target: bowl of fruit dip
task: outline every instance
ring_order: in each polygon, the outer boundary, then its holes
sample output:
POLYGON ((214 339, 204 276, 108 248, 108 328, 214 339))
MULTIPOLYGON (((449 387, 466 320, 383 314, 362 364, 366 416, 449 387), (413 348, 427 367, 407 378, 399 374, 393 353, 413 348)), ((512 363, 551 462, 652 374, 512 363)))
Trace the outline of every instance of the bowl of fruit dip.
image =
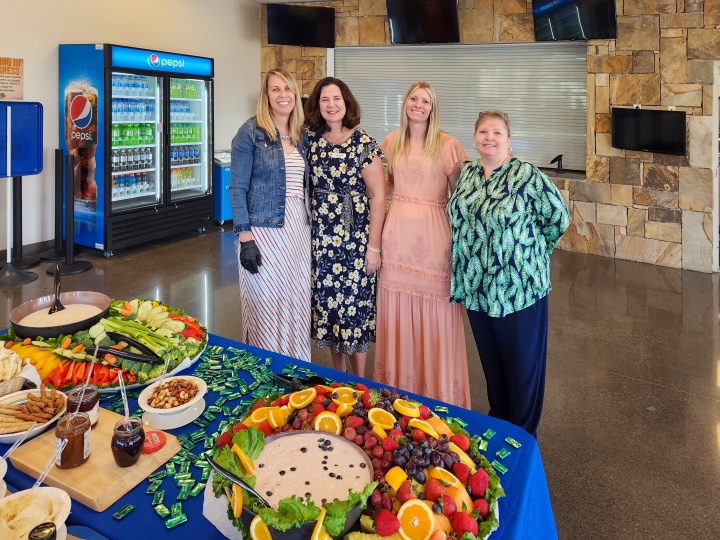
MULTIPOLYGON (((371 461, 363 450, 343 437, 313 430, 289 431, 265 437, 254 427, 235 433, 232 450, 218 448, 212 460, 243 478, 271 505, 267 509, 252 496, 236 485, 220 487, 230 505, 227 515, 236 515, 234 526, 250 531, 252 538, 263 538, 263 531, 269 534, 273 540, 310 540, 322 516, 326 533, 318 535, 320 540, 326 535, 336 537, 344 535, 358 520, 375 485, 371 461), (260 451, 256 441, 258 436, 263 439, 260 451), (241 496, 243 501, 242 508, 239 503, 241 496)), ((213 489, 219 477, 215 475, 213 481, 213 489)))

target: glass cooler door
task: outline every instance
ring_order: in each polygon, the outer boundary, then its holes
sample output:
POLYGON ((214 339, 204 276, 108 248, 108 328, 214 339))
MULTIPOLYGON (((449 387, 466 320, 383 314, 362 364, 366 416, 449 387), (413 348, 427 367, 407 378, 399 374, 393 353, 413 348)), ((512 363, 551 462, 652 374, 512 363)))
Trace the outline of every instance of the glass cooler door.
POLYGON ((209 80, 170 78, 170 85, 170 189, 170 202, 208 195, 211 191, 209 170, 210 164, 209 148, 211 139, 210 126, 210 101, 209 80))
POLYGON ((163 146, 161 142, 161 117, 163 109, 163 79, 158 77, 119 72, 112 72, 112 118, 111 179, 111 214, 161 204, 163 197, 163 146))

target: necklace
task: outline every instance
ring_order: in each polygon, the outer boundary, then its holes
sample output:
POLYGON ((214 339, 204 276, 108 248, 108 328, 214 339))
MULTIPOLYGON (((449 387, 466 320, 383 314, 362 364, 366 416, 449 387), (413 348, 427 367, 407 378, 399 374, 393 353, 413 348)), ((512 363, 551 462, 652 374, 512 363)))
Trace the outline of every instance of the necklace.
POLYGON ((282 135, 279 137, 283 140, 290 140, 291 136, 290 134, 286 135, 282 135))

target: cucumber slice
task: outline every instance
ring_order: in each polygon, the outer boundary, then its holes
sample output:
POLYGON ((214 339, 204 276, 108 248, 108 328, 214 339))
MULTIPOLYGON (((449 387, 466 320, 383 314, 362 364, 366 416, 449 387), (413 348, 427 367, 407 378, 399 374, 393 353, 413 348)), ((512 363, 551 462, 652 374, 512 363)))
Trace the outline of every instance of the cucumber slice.
POLYGON ((182 332, 186 329, 186 325, 181 321, 174 319, 167 318, 162 324, 160 328, 163 329, 163 328, 168 329, 176 333, 182 332))
POLYGON ((100 323, 97 323, 90 328, 88 332, 90 337, 90 338, 94 339, 98 337, 100 334, 105 332, 104 326, 100 323))
POLYGON ((35 347, 44 348, 52 348, 52 345, 44 341, 31 341, 31 344, 37 346, 35 347))
POLYGON ((65 358, 65 354, 64 354, 66 350, 67 349, 57 348, 53 350, 53 354, 56 356, 60 358, 65 358))
POLYGON ((176 333, 169 328, 161 327, 157 329, 156 328, 155 332, 160 335, 164 337, 171 337, 176 333))
POLYGON ((151 301, 145 301, 138 307, 137 317, 143 320, 147 320, 150 313, 153 308, 151 301))
POLYGON ((71 354, 70 358, 77 361, 86 361, 87 354, 83 353, 71 353, 71 354))

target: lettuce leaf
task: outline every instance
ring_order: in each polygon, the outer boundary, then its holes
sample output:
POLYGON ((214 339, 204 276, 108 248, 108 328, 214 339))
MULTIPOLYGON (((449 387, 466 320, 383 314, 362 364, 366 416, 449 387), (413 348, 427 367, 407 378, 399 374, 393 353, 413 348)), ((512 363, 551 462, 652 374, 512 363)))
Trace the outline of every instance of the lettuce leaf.
POLYGON ((229 447, 224 445, 217 448, 211 459, 213 459, 217 464, 238 476, 247 482, 250 486, 254 488, 256 483, 256 478, 254 475, 250 476, 246 476, 237 456, 229 447))
POLYGON ((324 523, 327 531, 332 537, 340 535, 345 526, 347 514, 354 505, 359 505, 361 510, 365 509, 367 504, 367 500, 377 486, 377 482, 372 482, 367 484, 362 492, 358 493, 348 490, 348 500, 342 501, 334 501, 323 505, 326 509, 326 515, 324 519, 324 523))
POLYGON ((249 458, 253 460, 257 459, 264 447, 264 435, 255 427, 253 426, 246 430, 241 430, 235 433, 232 439, 233 443, 238 445, 249 458))
POLYGON ((320 514, 320 509, 310 500, 305 502, 294 494, 293 496, 283 499, 279 502, 277 511, 271 508, 264 508, 260 510, 259 515, 266 524, 275 528, 281 531, 286 531, 294 527, 299 527, 306 521, 316 521, 320 514))

